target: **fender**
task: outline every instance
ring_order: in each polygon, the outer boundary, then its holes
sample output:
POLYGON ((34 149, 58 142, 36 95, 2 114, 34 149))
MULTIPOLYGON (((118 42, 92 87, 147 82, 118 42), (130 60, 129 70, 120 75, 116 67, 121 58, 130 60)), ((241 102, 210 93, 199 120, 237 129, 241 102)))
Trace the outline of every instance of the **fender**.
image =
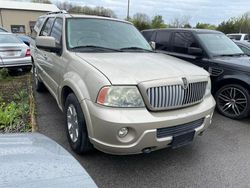
POLYGON ((89 96, 88 90, 86 85, 80 76, 75 72, 69 72, 64 75, 63 80, 61 84, 58 89, 58 104, 61 110, 63 109, 62 102, 62 91, 63 87, 67 86, 68 87, 73 91, 80 103, 85 99, 90 99, 90 94, 89 96))
POLYGON ((250 89, 250 76, 246 74, 232 74, 230 75, 224 75, 220 77, 216 78, 215 84, 215 88, 217 88, 222 84, 220 83, 227 82, 227 80, 230 84, 230 80, 234 80, 245 84, 246 86, 247 84, 250 89))

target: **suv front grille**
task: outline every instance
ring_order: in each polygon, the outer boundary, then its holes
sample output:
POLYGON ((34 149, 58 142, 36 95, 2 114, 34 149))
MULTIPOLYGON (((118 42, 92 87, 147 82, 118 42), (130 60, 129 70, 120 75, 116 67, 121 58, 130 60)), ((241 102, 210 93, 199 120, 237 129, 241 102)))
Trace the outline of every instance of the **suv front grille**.
POLYGON ((181 125, 173 126, 174 127, 161 128, 157 129, 157 138, 162 138, 170 136, 172 136, 185 133, 185 132, 194 131, 194 130, 202 125, 204 121, 204 118, 203 118, 196 120, 192 122, 186 123, 181 125))
POLYGON ((165 86, 153 87, 147 89, 147 94, 148 100, 150 105, 153 110, 159 110, 170 109, 179 108, 187 106, 201 102, 204 96, 206 90, 207 82, 196 82, 194 83, 189 83, 186 89, 184 89, 182 85, 169 85, 165 86))

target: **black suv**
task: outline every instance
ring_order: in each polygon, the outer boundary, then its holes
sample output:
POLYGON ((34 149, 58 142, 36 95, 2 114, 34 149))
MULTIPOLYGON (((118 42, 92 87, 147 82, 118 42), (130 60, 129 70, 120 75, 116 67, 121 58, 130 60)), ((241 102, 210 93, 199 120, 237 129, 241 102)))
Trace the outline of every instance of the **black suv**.
POLYGON ((217 104, 217 108, 219 112, 228 117, 234 119, 241 119, 247 117, 250 113, 250 57, 246 56, 238 46, 234 42, 221 32, 209 30, 189 29, 157 29, 155 30, 145 30, 141 32, 147 40, 154 46, 157 51, 180 58, 202 67, 210 73, 212 82, 212 91, 215 97, 217 104))

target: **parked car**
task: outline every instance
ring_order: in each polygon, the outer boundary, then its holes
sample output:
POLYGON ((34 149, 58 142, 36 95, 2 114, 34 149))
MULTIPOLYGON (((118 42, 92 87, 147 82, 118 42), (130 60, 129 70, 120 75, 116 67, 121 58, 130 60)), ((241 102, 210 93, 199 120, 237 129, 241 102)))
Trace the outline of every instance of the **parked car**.
POLYGON ((32 40, 31 37, 30 37, 26 35, 18 35, 20 34, 16 35, 17 37, 18 38, 24 43, 28 46, 30 46, 30 41, 32 40))
POLYGON ((215 97, 217 104, 217 108, 220 113, 232 119, 241 119, 247 117, 250 112, 250 58, 244 55, 241 49, 231 40, 221 32, 209 30, 189 29, 158 29, 154 30, 146 30, 142 32, 146 39, 154 45, 158 51, 188 61, 205 69, 210 72, 212 83, 212 91, 215 97))
POLYGON ((31 60, 31 56, 29 47, 26 45, 13 34, 9 33, 0 33, 0 68, 4 68, 13 69, 21 68, 26 71, 30 71, 32 66, 31 60))
POLYGON ((240 41, 234 41, 241 49, 246 55, 250 56, 250 42, 240 41))
POLYGON ((4 134, 0 135, 0 187, 5 188, 26 188, 30 187, 43 188, 81 188, 79 187, 97 188, 95 183, 85 170, 68 152, 59 145, 50 139, 38 133, 28 133, 26 134, 4 134))
POLYGON ((249 34, 241 33, 235 33, 231 34, 227 34, 228 37, 233 40, 240 41, 249 41, 250 39, 250 38, 249 34))
POLYGON ((200 134, 210 125, 215 105, 215 102, 210 92, 210 80, 208 72, 187 62, 162 54, 154 53, 151 47, 140 33, 131 23, 121 20, 103 17, 74 15, 59 12, 48 14, 37 33, 35 43, 31 42, 32 54, 34 61, 34 74, 37 91, 41 91, 44 84, 55 98, 60 108, 65 114, 67 134, 70 145, 74 151, 81 154, 90 151, 92 146, 107 153, 116 154, 129 154, 146 153, 166 147, 176 148, 192 142, 195 136, 200 134))

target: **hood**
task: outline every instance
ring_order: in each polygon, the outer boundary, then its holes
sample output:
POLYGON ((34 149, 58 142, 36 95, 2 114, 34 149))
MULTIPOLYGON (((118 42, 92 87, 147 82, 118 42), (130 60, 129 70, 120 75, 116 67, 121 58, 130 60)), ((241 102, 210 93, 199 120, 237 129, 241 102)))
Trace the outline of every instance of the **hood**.
POLYGON ((222 64, 226 66, 229 66, 231 68, 240 69, 246 72, 249 72, 250 74, 250 57, 248 56, 241 56, 237 57, 237 56, 235 57, 217 57, 212 60, 216 61, 218 63, 222 64))
POLYGON ((192 64, 170 56, 164 54, 156 53, 137 53, 131 52, 133 53, 77 53, 76 55, 89 63, 103 73, 110 81, 113 85, 120 84, 128 84, 135 85, 145 81, 147 81, 177 77, 181 77, 185 76, 196 75, 200 76, 203 75, 209 75, 206 71, 192 64))
POLYGON ((34 133, 28 134, 9 134, 0 136, 0 187, 13 188, 25 188, 29 187, 44 188, 69 188, 88 187, 92 188, 97 187, 93 181, 87 173, 75 159, 59 145, 50 139, 40 134, 34 133))

